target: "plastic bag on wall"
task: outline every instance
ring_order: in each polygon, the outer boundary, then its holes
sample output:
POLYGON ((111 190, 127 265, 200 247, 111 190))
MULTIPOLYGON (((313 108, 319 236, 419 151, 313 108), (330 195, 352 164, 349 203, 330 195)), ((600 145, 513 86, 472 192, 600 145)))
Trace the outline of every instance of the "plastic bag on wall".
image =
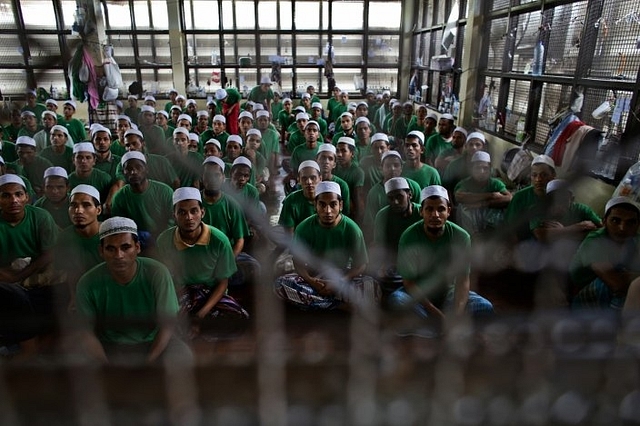
POLYGON ((86 83, 88 82, 90 77, 88 65, 83 61, 80 66, 78 73, 78 77, 81 82, 86 83))
POLYGON ((112 56, 113 52, 113 46, 105 46, 104 50, 105 56, 105 60, 103 64, 105 77, 106 77, 107 85, 109 88, 118 89, 124 85, 122 78, 120 69, 116 61, 112 56))

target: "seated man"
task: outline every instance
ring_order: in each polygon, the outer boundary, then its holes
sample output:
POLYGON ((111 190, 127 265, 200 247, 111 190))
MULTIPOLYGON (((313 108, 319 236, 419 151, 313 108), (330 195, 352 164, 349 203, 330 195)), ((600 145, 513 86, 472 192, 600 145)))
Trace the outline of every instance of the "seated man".
POLYGON ((329 181, 324 181, 317 184, 315 192, 315 200, 316 214, 303 221, 295 230, 293 243, 294 263, 296 272, 278 277, 275 284, 275 291, 278 296, 300 308, 309 310, 328 309, 346 309, 353 304, 364 303, 378 303, 380 299, 380 291, 378 283, 370 277, 362 276, 368 262, 367 250, 362 233, 356 224, 342 213, 343 203, 339 184, 329 181))
POLYGON ((68 213, 69 201, 68 197, 69 185, 68 176, 66 170, 60 167, 50 167, 44 171, 44 196, 35 201, 34 206, 42 208, 49 212, 60 229, 64 229, 71 224, 68 213))
POLYGON ((194 337, 200 334, 200 322, 206 318, 248 319, 249 313, 227 294, 228 280, 236 271, 235 257, 228 238, 216 228, 201 222, 205 213, 199 189, 184 187, 176 190, 173 195, 174 217, 177 225, 163 232, 158 239, 158 258, 169 268, 180 295, 179 301, 182 312, 192 318, 191 336, 194 337))
POLYGON ((628 287, 632 280, 640 276, 640 258, 638 229, 640 225, 640 207, 630 199, 625 197, 614 197, 608 201, 605 207, 604 224, 603 228, 593 231, 584 239, 573 259, 570 269, 571 277, 574 285, 579 292, 573 300, 573 308, 606 308, 621 309, 624 304, 628 287))
POLYGON ((18 175, 6 174, 0 177, 0 339, 9 342, 20 342, 25 353, 32 353, 37 349, 35 337, 48 330, 52 322, 53 307, 53 285, 58 284, 57 277, 52 272, 51 266, 53 258, 52 250, 57 240, 58 228, 50 214, 42 209, 28 204, 29 199, 24 181, 18 175))
POLYGON ((162 358, 179 361, 187 361, 192 357, 189 348, 173 334, 179 308, 177 297, 171 275, 166 267, 153 259, 137 257, 141 250, 137 235, 137 226, 130 218, 112 217, 101 224, 99 230, 100 245, 99 250, 104 262, 92 269, 81 277, 77 286, 76 302, 78 311, 85 325, 82 335, 82 345, 88 356, 100 362, 109 362, 120 356, 142 355, 148 363, 152 363, 162 358))
POLYGON ((466 231, 448 220, 451 213, 451 206, 446 189, 441 186, 434 185, 421 190, 421 212, 422 220, 409 227, 401 236, 398 248, 398 271, 403 280, 403 287, 390 295, 389 304, 394 309, 414 307, 414 311, 423 318, 432 317, 444 321, 444 310, 451 309, 456 317, 465 313, 473 315, 493 313, 493 306, 489 301, 469 290, 470 284, 470 236, 466 231))
POLYGON ((298 172, 298 178, 302 189, 296 190, 284 198, 278 224, 282 226, 287 233, 292 234, 297 226, 305 219, 315 214, 315 189, 317 185, 321 180, 320 171, 320 166, 314 160, 307 160, 300 164, 298 172))

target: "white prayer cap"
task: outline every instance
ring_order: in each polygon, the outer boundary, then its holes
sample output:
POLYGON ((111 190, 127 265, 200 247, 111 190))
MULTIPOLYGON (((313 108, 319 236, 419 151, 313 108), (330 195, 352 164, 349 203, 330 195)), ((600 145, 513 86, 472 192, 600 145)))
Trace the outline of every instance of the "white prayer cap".
POLYGON ((264 84, 272 85, 272 83, 269 76, 263 76, 261 79, 260 83, 261 85, 264 84))
POLYGON ((417 137, 419 140, 421 145, 424 145, 424 137, 425 139, 424 133, 418 130, 414 130, 410 132, 409 132, 406 137, 407 138, 412 137, 410 136, 417 137))
POLYGON ((283 99, 283 103, 292 102, 292 99, 288 97, 287 97, 283 99))
POLYGON ((164 110, 160 110, 156 112, 156 116, 158 114, 164 115, 163 116, 168 119, 169 117, 169 113, 164 110))
POLYGON ((213 138, 206 141, 204 145, 212 144, 218 147, 219 150, 221 150, 221 144, 217 139, 213 139, 213 138))
POLYGON ((322 103, 318 102, 313 102, 311 106, 312 108, 316 108, 323 109, 322 103))
POLYGON ((626 204, 630 205, 636 209, 640 215, 640 205, 631 199, 627 197, 621 196, 611 198, 606 204, 605 207, 605 214, 606 216, 610 209, 614 207, 622 204, 626 204))
POLYGON ((76 108, 77 110, 77 106, 75 101, 71 100, 68 100, 64 102, 63 105, 69 105, 73 107, 75 111, 76 108))
POLYGON ((342 136, 337 140, 337 144, 344 143, 355 147, 356 145, 355 141, 353 138, 342 136))
POLYGON ((129 116, 125 115, 119 115, 117 118, 117 120, 125 120, 130 124, 132 123, 131 118, 129 116))
POLYGON ((177 121, 184 120, 182 119, 189 121, 187 122, 192 123, 192 117, 190 115, 186 114, 180 114, 177 120, 177 121))
POLYGON ((141 161, 146 164, 147 161, 145 156, 142 152, 136 151, 128 151, 122 156, 121 161, 121 166, 122 164, 123 168, 127 161, 134 159, 141 161))
POLYGON ((185 105, 197 105, 197 102, 193 99, 189 99, 187 100, 185 105))
POLYGON ((232 168, 240 165, 244 165, 249 167, 250 169, 252 168, 252 164, 250 160, 242 155, 234 160, 232 164, 232 168))
POLYGON ((213 121, 219 121, 226 124, 226 117, 223 115, 218 114, 213 117, 213 121))
POLYGON ((260 130, 252 128, 248 130, 246 135, 247 137, 253 135, 255 135, 261 138, 262 138, 262 134, 261 134, 260 130))
POLYGON ((294 108, 294 111, 299 111, 303 113, 306 113, 306 110, 304 106, 296 106, 298 107, 294 108))
POLYGON ((490 163, 491 161, 490 154, 485 151, 479 151, 474 153, 471 159, 471 162, 485 162, 490 163))
POLYGON ((124 135, 125 138, 130 135, 135 135, 139 137, 143 140, 144 140, 144 136, 142 132, 141 131, 137 129, 131 128, 126 131, 124 135))
POLYGON ((456 132, 462 133, 465 137, 466 138, 468 134, 467 130, 462 127, 456 127, 453 132, 455 133, 456 132))
POLYGON ((194 141, 199 142, 199 135, 195 133, 190 133, 189 132, 188 137, 190 141, 194 141))
POLYGON ((486 144, 486 140, 483 134, 479 132, 473 132, 467 135, 467 142, 469 142, 473 139, 477 139, 481 141, 484 144, 486 144))
POLYGON ((73 154, 76 154, 80 152, 88 152, 94 154, 95 154, 95 149, 92 143, 88 142, 82 142, 74 145, 73 150, 73 154))
POLYGON ((385 193, 387 194, 395 190, 403 190, 410 189, 409 185, 406 179, 402 177, 397 177, 387 180, 384 184, 385 193))
POLYGON ((251 120, 253 120, 253 116, 251 112, 245 111, 243 111, 243 112, 239 114, 238 119, 239 120, 243 118, 247 118, 251 120))
POLYGON ((328 152, 334 155, 335 157, 336 153, 336 148, 333 144, 329 143, 322 143, 319 147, 316 156, 320 154, 322 152, 328 152))
POLYGON ((432 113, 428 113, 426 117, 428 119, 432 119, 437 122, 438 121, 438 117, 436 113, 430 112, 432 113))
POLYGON ((206 104, 207 107, 212 105, 216 105, 216 102, 213 100, 211 99, 207 101, 206 104))
POLYGON ((340 116, 340 118, 345 117, 353 118, 353 116, 350 112, 346 111, 348 112, 343 112, 340 116))
POLYGON ((201 194, 199 190, 193 187, 182 187, 175 190, 173 194, 173 204, 174 206, 181 201, 190 200, 194 200, 202 202, 201 194))
POLYGON ((388 90, 384 90, 382 94, 385 95, 390 96, 391 94, 392 93, 388 90))
POLYGON ((269 112, 265 110, 259 110, 256 114, 256 118, 263 117, 269 117, 269 112))
POLYGON ((69 131, 68 130, 65 126, 61 125, 53 125, 51 129, 51 135, 55 130, 59 131, 63 133, 68 137, 70 137, 69 131))
POLYGON ((28 89, 27 91, 26 89, 26 94, 30 95, 37 96, 37 94, 36 90, 32 89, 28 89))
POLYGON ((181 113, 182 109, 179 105, 173 105, 170 109, 170 111, 175 110, 180 111, 181 113))
POLYGON ((78 193, 86 194, 94 198, 100 203, 100 194, 98 190, 94 187, 90 185, 84 184, 80 184, 75 187, 72 190, 70 194, 70 198, 74 195, 78 193))
POLYGON ((41 117, 43 120, 46 115, 50 115, 51 116, 57 120, 57 114, 55 112, 48 110, 46 110, 42 112, 41 117))
POLYGON ((309 120, 309 118, 308 114, 304 112, 301 112, 296 115, 296 121, 301 120, 309 120))
POLYGON ((331 181, 321 181, 316 185, 315 192, 315 196, 316 198, 320 195, 324 193, 334 193, 342 197, 340 185, 338 183, 331 181))
POLYGON ((99 239, 101 240, 109 236, 124 233, 137 234, 138 231, 136 223, 131 219, 124 217, 117 216, 108 219, 101 223, 99 230, 99 239))
POLYGON ((197 117, 202 117, 200 116, 208 117, 209 114, 207 110, 201 110, 197 111, 197 117))
POLYGON ((533 160, 531 164, 532 166, 538 164, 544 164, 550 167, 555 170, 555 163, 553 159, 549 156, 542 154, 533 159, 533 160))
POLYGON ((454 119, 453 115, 446 113, 448 114, 444 114, 439 118, 441 119, 445 119, 450 121, 454 121, 454 119))
POLYGON ((130 94, 127 98, 130 99, 136 99, 137 101, 137 95, 130 94))
POLYGON ((47 99, 45 103, 45 105, 53 105, 57 106, 57 102, 53 99, 47 99))
POLYGON ((215 97, 217 100, 221 100, 227 97, 227 93, 225 89, 221 88, 219 89, 217 89, 215 93, 215 97))
POLYGON ((217 164, 221 169, 224 172, 226 166, 224 162, 221 158, 214 156, 209 156, 203 161, 203 165, 207 164, 208 163, 217 164))
POLYGON ((302 169, 307 168, 312 168, 318 171, 319 172, 321 171, 319 166, 317 162, 312 160, 306 160, 301 163, 298 168, 298 172, 300 173, 302 169))
POLYGON ((7 174, 0 176, 0 187, 7 184, 18 184, 22 186, 26 191, 26 185, 23 179, 19 176, 15 174, 13 174, 7 173, 7 174))
POLYGON ((354 111, 357 107, 357 103, 353 102, 351 102, 348 104, 348 108, 349 110, 354 109, 354 111))
POLYGON ((308 93, 303 93, 301 97, 303 99, 310 99, 311 97, 312 96, 308 93))
POLYGON ((175 128, 172 134, 174 136, 179 133, 181 133, 189 137, 189 130, 183 127, 177 127, 179 128, 175 128))
POLYGON ((36 143, 34 139, 32 137, 26 136, 19 136, 16 141, 15 145, 26 145, 34 147, 36 147, 36 143))
POLYGON ((310 120, 305 124, 304 129, 305 129, 311 125, 315 125, 319 130, 320 128, 320 127, 316 120, 310 120))
POLYGON ((368 125, 370 125, 371 124, 369 119, 366 117, 358 117, 355 122, 356 127, 359 124, 364 122, 365 123, 368 125))
POLYGON ((46 180, 47 177, 60 177, 66 179, 68 179, 68 174, 66 170, 65 169, 61 167, 60 167, 55 166, 47 168, 44 172, 43 176, 46 180))
POLYGON ((146 105, 142 105, 140 109, 141 109, 141 113, 146 113, 144 112, 155 114, 155 110, 152 106, 146 105))
POLYGON ((263 110, 265 110, 263 104, 259 103, 254 103, 253 107, 253 111, 255 112, 263 110))
POLYGON ((371 143, 381 140, 385 141, 387 144, 389 143, 389 139, 387 135, 383 133, 375 133, 371 138, 371 143))
POLYGON ((240 146, 243 146, 243 142, 242 138, 238 135, 230 135, 227 140, 227 144, 231 142, 234 142, 240 144, 240 146))
POLYGON ((364 106, 368 108, 368 103, 364 101, 359 102, 357 103, 357 107, 364 106))
POLYGON ((179 95, 176 97, 176 101, 181 100, 186 100, 186 97, 183 95, 179 95))
POLYGON ((394 150, 390 150, 383 153, 381 157, 381 162, 384 162, 385 159, 389 157, 396 157, 400 159, 402 162, 402 158, 399 152, 394 150))
POLYGON ((27 110, 23 111, 22 111, 21 115, 22 117, 29 116, 36 117, 36 114, 34 112, 27 110))
POLYGON ((422 189, 420 196, 420 204, 427 198, 437 196, 445 199, 449 202, 449 198, 447 190, 443 187, 439 185, 431 185, 422 189))
POLYGON ((170 88, 172 89, 169 89, 168 94, 176 93, 176 94, 180 93, 174 88, 170 88))
POLYGON ((96 125, 91 132, 91 137, 93 138, 94 135, 99 132, 106 132, 110 137, 112 136, 111 131, 110 129, 106 127, 101 125, 96 125))
POLYGON ((546 186, 546 194, 550 194, 552 192, 559 190, 563 190, 567 191, 572 192, 569 187, 569 183, 566 180, 562 179, 556 179, 549 181, 546 186))
POLYGON ((145 95, 144 101, 151 101, 156 102, 156 98, 154 96, 148 95, 146 97, 145 95))

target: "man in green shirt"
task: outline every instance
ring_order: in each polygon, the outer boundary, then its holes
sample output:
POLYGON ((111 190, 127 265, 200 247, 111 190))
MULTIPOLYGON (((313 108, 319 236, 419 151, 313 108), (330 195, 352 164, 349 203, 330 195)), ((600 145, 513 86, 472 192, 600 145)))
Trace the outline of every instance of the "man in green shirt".
POLYGON ((390 295, 388 302, 393 309, 413 310, 421 317, 426 318, 431 317, 437 320, 444 321, 445 311, 449 308, 456 317, 465 313, 476 315, 493 313, 493 306, 488 300, 470 290, 470 276, 471 241, 468 233, 448 220, 451 213, 451 206, 446 189, 441 186, 434 185, 423 189, 421 193, 421 214, 422 220, 410 226, 401 236, 398 247, 398 271, 403 280, 403 287, 390 295))
POLYGON ((337 163, 336 149, 334 145, 328 143, 324 143, 319 146, 315 159, 321 170, 321 177, 323 181, 332 181, 339 184, 341 191, 341 195, 343 198, 343 213, 351 218, 351 197, 348 184, 343 180, 332 173, 336 167, 337 163))
POLYGON ((450 114, 443 114, 438 121, 438 133, 435 134, 429 137, 426 144, 426 158, 428 163, 432 165, 435 164, 435 159, 444 151, 451 147, 452 134, 455 127, 454 122, 454 117, 450 114))
POLYGON ((36 144, 34 139, 28 136, 20 136, 16 143, 16 150, 19 158, 18 161, 8 164, 7 168, 14 171, 17 174, 23 174, 32 184, 38 198, 43 195, 44 179, 44 171, 48 168, 53 166, 50 161, 36 155, 36 144))
POLYGON ((71 137, 74 143, 82 142, 87 140, 87 137, 84 124, 83 122, 73 117, 76 111, 76 105, 75 101, 68 100, 63 103, 63 111, 64 119, 60 124, 64 125, 68 130, 71 137))
POLYGON ((67 171, 63 168, 54 166, 45 170, 44 175, 44 195, 35 202, 34 206, 46 210, 52 217, 60 229, 64 229, 71 224, 68 213, 69 200, 67 195, 69 191, 69 184, 67 171))
MULTIPOLYGON (((5 139, 13 143, 18 139, 19 133, 23 126, 23 121, 20 110, 16 108, 11 110, 10 124, 4 127, 4 139, 5 139)), ((8 158, 7 161, 11 161, 8 158)))
POLYGON ((284 198, 278 224, 282 226, 287 233, 292 234, 297 226, 305 219, 316 213, 314 204, 315 196, 315 189, 318 183, 321 182, 320 167, 314 160, 308 160, 301 163, 298 170, 298 179, 302 189, 294 191, 284 198))
POLYGON ((273 101, 274 97, 273 91, 271 89, 272 83, 270 80, 269 76, 263 76, 261 79, 260 84, 251 89, 247 100, 262 104, 268 112, 271 110, 271 102, 273 101))
MULTIPOLYGON (((305 128, 309 120, 308 113, 300 112, 296 114, 295 121, 296 129, 290 132, 287 140, 285 146, 288 152, 292 154, 297 147, 305 144, 306 138, 305 132, 305 128)), ((317 125, 318 129, 319 132, 319 125, 317 125)))
POLYGON ((202 163, 203 159, 202 155, 197 152, 189 150, 189 132, 184 128, 179 127, 174 130, 173 137, 174 150, 166 156, 180 180, 180 187, 191 186, 199 189, 199 179, 202 173, 202 163))
POLYGON ((21 136, 28 136, 32 138, 42 129, 42 126, 39 124, 38 119, 32 111, 23 111, 21 114, 23 124, 18 133, 18 137, 21 136))
POLYGON ((289 98, 283 98, 283 109, 279 113, 277 117, 277 121, 279 126, 280 134, 280 140, 283 144, 288 138, 288 129, 295 121, 295 114, 292 110, 292 100, 289 98))
POLYGON ((302 309, 311 310, 344 309, 352 305, 378 303, 380 299, 380 289, 378 283, 369 277, 363 276, 368 260, 367 250, 362 233, 355 222, 342 214, 343 205, 340 187, 337 183, 329 181, 319 182, 315 191, 315 202, 316 214, 303 221, 295 230, 293 245, 295 273, 285 275, 277 278, 275 285, 276 295, 302 309))
MULTIPOLYGON (((57 119, 56 114, 47 110, 42 113, 41 120, 43 127, 33 137, 36 142, 36 149, 39 154, 47 147, 51 145, 50 138, 50 134, 51 130, 57 123, 57 119)), ((73 146, 73 144, 70 140, 69 147, 73 146)))
POLYGON ((365 193, 363 189, 365 177, 364 172, 357 163, 356 156, 356 143, 352 138, 342 137, 338 139, 336 146, 336 156, 337 166, 334 172, 336 176, 342 179, 347 183, 351 197, 351 208, 352 212, 351 216, 358 224, 362 224, 364 216, 365 202, 365 193))
POLYGON ((113 195, 117 190, 118 186, 114 182, 110 175, 100 170, 95 168, 96 158, 95 150, 92 143, 88 142, 82 142, 75 145, 73 149, 75 171, 69 175, 69 180, 70 190, 81 184, 85 184, 93 186, 100 192, 102 200, 105 200, 105 205, 110 206, 113 195))
POLYGON ((99 228, 99 251, 104 261, 82 276, 77 285, 76 304, 84 327, 82 331, 81 346, 91 359, 106 363, 125 360, 131 362, 131 356, 143 356, 146 362, 153 363, 161 359, 174 363, 190 362, 192 356, 188 347, 175 336, 174 328, 179 310, 179 306, 173 281, 167 267, 152 259, 137 257, 141 250, 136 223, 131 218, 113 217, 102 223, 99 228), (92 330, 96 324, 101 324, 97 331, 92 330))
POLYGON ((166 142, 165 133, 161 127, 155 124, 155 109, 147 104, 141 107, 138 129, 144 136, 145 144, 149 153, 160 155, 166 155, 174 151, 172 144, 166 142))
POLYGON ((261 132, 262 140, 259 151, 265 157, 271 175, 276 176, 279 167, 278 162, 278 155, 280 151, 279 136, 276 130, 270 127, 269 115, 267 111, 258 111, 256 114, 255 124, 257 129, 261 132))
POLYGON ((98 126, 92 130, 91 135, 96 157, 96 161, 95 168, 106 173, 115 181, 116 172, 121 156, 114 154, 110 149, 112 143, 111 136, 111 131, 107 128, 103 126, 98 126))
POLYGON ((437 170, 427 164, 422 163, 421 158, 424 151, 424 134, 419 131, 415 130, 408 133, 404 143, 405 162, 403 166, 402 176, 414 180, 419 184, 421 189, 431 185, 441 185, 441 180, 437 170))
POLYGON ((124 110, 124 114, 130 118, 131 122, 137 125, 140 112, 141 112, 140 108, 137 105, 137 95, 130 95, 127 97, 128 107, 124 110))
POLYGON ((200 137, 200 144, 204 146, 204 145, 208 140, 213 139, 218 140, 221 146, 221 151, 226 153, 226 145, 228 137, 230 136, 228 132, 226 132, 226 120, 225 116, 221 115, 215 115, 213 118, 212 129, 205 131, 200 137))
POLYGON ((315 160, 315 158, 319 148, 319 144, 318 142, 320 138, 319 127, 318 123, 312 120, 307 122, 305 119, 305 124, 303 128, 304 134, 304 144, 297 146, 292 152, 290 163, 293 174, 297 175, 298 166, 304 161, 309 160, 315 160))
POLYGON ((179 93, 175 88, 171 88, 168 93, 169 97, 169 101, 165 104, 164 109, 168 114, 171 112, 171 108, 175 105, 176 99, 176 98, 179 94, 179 93))
POLYGON ((46 106, 37 102, 37 91, 29 89, 26 93, 26 104, 22 107, 22 112, 27 111, 32 112, 36 118, 39 124, 43 112, 46 110, 46 106))
MULTIPOLYGON (((55 166, 63 167, 69 174, 73 169, 73 153, 72 144, 68 145, 70 138, 67 127, 59 125, 54 125, 50 131, 50 145, 45 148, 40 152, 39 156, 48 160, 55 166)), ((36 139, 36 145, 39 143, 36 139)))

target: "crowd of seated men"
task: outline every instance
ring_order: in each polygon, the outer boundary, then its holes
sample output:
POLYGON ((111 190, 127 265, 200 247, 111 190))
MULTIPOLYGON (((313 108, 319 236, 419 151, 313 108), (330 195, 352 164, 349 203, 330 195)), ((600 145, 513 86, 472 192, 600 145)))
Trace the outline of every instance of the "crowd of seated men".
POLYGON ((271 285, 276 296, 295 309, 352 311, 373 306, 417 316, 438 325, 448 316, 490 316, 501 313, 476 281, 489 268, 487 251, 497 247, 510 256, 501 267, 514 269, 517 274, 537 276, 547 308, 629 310, 640 308, 639 205, 622 196, 609 199, 602 218, 589 207, 574 200, 572 182, 558 179, 553 158, 540 154, 531 163, 530 186, 512 191, 492 168, 490 150, 482 133, 456 126, 451 114, 435 115, 424 106, 392 99, 389 93, 367 92, 366 101, 349 104, 348 95, 337 87, 325 110, 311 85, 295 109, 291 98, 280 99, 267 78, 255 87, 245 103, 234 89, 219 89, 205 111, 173 89, 164 109, 156 109, 156 99, 148 95, 140 108, 134 95, 112 129, 96 122, 86 129, 74 116, 76 103, 64 102, 64 116, 57 115, 57 102, 50 99, 42 106, 29 91, 24 108, 13 111, 11 124, 3 129, 0 176, 0 346, 14 357, 28 357, 45 349, 51 335, 66 333, 77 343, 72 349, 100 362, 137 354, 150 362, 173 356, 191 358, 185 340, 238 335, 249 327, 255 303, 252 286, 271 285), (284 177, 284 193, 276 224, 270 224, 266 206, 284 177))

